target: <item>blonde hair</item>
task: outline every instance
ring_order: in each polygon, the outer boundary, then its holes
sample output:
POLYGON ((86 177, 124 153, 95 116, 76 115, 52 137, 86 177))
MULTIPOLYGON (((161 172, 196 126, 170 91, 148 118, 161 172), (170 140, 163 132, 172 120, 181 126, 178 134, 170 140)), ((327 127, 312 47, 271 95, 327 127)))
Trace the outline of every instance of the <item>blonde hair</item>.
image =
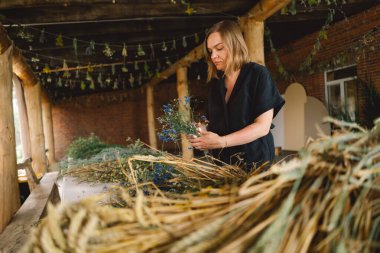
POLYGON ((213 78, 218 78, 217 74, 217 70, 211 59, 211 55, 207 49, 207 41, 210 34, 217 32, 219 33, 222 39, 223 43, 226 48, 227 52, 226 67, 224 74, 228 74, 232 72, 240 69, 245 63, 249 62, 248 50, 242 34, 242 32, 239 26, 236 22, 228 20, 224 20, 217 23, 212 26, 208 31, 205 38, 204 45, 204 52, 205 56, 208 66, 208 76, 207 81, 209 81, 213 78))

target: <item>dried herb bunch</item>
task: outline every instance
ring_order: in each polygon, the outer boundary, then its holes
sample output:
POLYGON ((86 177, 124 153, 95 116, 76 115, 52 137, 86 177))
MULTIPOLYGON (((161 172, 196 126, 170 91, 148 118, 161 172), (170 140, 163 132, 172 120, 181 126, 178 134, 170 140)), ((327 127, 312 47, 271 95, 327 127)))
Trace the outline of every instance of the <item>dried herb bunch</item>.
POLYGON ((158 135, 159 139, 164 142, 168 142, 172 141, 175 142, 180 139, 180 134, 193 135, 197 135, 196 126, 196 122, 207 123, 207 120, 205 116, 196 116, 192 107, 191 106, 191 97, 185 96, 183 100, 179 99, 174 99, 169 103, 164 105, 162 109, 164 114, 157 120, 162 124, 162 128, 158 135))

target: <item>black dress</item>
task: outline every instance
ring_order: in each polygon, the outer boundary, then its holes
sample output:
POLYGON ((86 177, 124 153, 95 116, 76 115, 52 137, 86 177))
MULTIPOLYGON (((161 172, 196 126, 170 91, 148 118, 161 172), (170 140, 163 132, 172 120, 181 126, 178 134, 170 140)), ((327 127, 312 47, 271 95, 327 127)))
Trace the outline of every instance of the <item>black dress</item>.
MULTIPOLYGON (((210 88, 208 100, 208 113, 209 121, 208 130, 216 133, 222 136, 238 131, 253 123, 255 119, 263 113, 273 108, 274 112, 273 117, 279 112, 285 102, 278 90, 268 71, 264 66, 254 63, 247 63, 242 67, 227 104, 225 102, 226 89, 224 77, 212 83, 210 88)), ((212 155, 223 162, 230 164, 234 164, 243 162, 248 170, 253 164, 258 166, 267 161, 271 162, 274 158, 274 143, 272 134, 269 132, 267 135, 247 144, 222 149, 217 149, 211 150, 212 155)))

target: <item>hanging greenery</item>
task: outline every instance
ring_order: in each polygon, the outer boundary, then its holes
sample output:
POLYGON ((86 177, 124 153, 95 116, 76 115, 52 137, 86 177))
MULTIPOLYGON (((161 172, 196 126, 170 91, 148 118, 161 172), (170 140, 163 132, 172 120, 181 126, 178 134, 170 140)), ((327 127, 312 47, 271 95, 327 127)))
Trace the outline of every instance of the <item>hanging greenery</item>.
POLYGON ((137 56, 145 56, 146 54, 141 44, 138 44, 137 52, 137 56))
POLYGON ((105 43, 103 52, 105 56, 109 57, 111 58, 115 52, 115 50, 112 50, 109 45, 108 43, 105 43))
POLYGON ((61 34, 59 34, 56 39, 56 46, 63 47, 63 39, 61 34))
POLYGON ((79 55, 78 54, 77 50, 78 48, 77 44, 77 40, 75 37, 73 40, 73 47, 75 56, 79 55))
POLYGON ((63 69, 67 69, 66 70, 63 74, 64 79, 65 78, 69 78, 71 75, 69 71, 67 70, 68 68, 68 66, 65 59, 63 62, 63 69))
POLYGON ((91 40, 88 47, 86 48, 85 53, 87 55, 93 55, 95 50, 95 42, 92 40, 91 40))
POLYGON ((45 29, 42 29, 40 35, 39 39, 39 43, 44 44, 46 42, 45 33, 45 29))
POLYGON ((127 47, 125 43, 124 42, 122 51, 122 55, 124 59, 125 62, 127 55, 128 57, 127 48, 127 47))

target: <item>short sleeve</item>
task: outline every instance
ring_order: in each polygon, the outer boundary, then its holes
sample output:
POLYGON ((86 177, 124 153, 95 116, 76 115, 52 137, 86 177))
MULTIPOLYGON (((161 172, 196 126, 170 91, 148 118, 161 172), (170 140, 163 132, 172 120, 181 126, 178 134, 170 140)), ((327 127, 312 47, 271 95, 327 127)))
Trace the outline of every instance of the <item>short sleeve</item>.
POLYGON ((255 100, 255 113, 254 118, 258 117, 263 113, 273 108, 274 109, 273 118, 274 118, 283 106, 285 102, 284 98, 280 94, 268 70, 264 67, 260 68, 257 86, 255 100))

